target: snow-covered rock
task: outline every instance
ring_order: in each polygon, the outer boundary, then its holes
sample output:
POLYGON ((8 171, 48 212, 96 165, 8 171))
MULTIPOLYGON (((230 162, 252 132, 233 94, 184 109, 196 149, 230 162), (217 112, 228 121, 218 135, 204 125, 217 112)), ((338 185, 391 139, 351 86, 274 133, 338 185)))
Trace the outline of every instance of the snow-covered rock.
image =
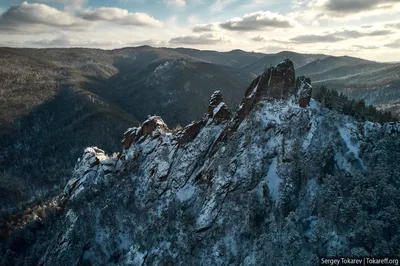
POLYGON ((359 123, 352 118, 321 107, 313 98, 308 106, 300 107, 297 90, 283 98, 270 99, 266 97, 257 98, 267 76, 257 78, 250 86, 241 105, 231 120, 215 124, 212 119, 222 105, 222 95, 215 93, 205 118, 201 121, 192 123, 179 132, 171 132, 160 117, 151 117, 138 128, 131 128, 125 133, 123 150, 117 158, 110 157, 98 148, 88 148, 78 162, 72 178, 65 189, 68 202, 65 214, 39 235, 37 242, 28 248, 24 256, 36 256, 43 265, 78 265, 82 264, 107 265, 319 265, 320 256, 351 256, 362 250, 373 256, 380 254, 397 254, 400 244, 396 238, 381 239, 387 235, 375 233, 370 243, 363 232, 385 230, 386 226, 398 231, 398 222, 389 217, 396 212, 394 187, 398 182, 398 164, 393 158, 384 156, 382 150, 393 149, 392 154, 400 154, 398 138, 394 131, 399 124, 359 123), (386 181, 391 197, 374 189, 386 181), (376 179, 375 174, 383 169, 389 172, 376 179), (377 218, 370 223, 361 223, 371 217, 377 218), (377 201, 385 206, 380 210, 377 201), (385 217, 385 225, 379 222, 385 217), (376 197, 385 197, 379 202, 376 197))

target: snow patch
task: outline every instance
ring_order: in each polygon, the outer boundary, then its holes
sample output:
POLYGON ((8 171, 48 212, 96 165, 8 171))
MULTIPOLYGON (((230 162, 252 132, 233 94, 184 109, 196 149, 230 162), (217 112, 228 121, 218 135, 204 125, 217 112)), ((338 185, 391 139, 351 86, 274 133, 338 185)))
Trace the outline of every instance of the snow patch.
POLYGON ((309 107, 307 108, 312 109, 319 109, 319 105, 317 101, 313 98, 311 98, 310 101, 309 107))
POLYGON ((317 129, 315 121, 312 121, 310 130, 309 131, 303 143, 302 147, 303 151, 306 151, 311 143, 311 141, 317 129))
POLYGON ((356 136, 352 136, 350 132, 344 128, 342 127, 338 128, 340 135, 345 142, 348 149, 360 163, 363 169, 364 169, 365 171, 366 167, 364 164, 364 163, 359 156, 359 146, 358 139, 356 136))
POLYGON ((126 265, 143 265, 148 253, 146 252, 147 253, 140 252, 138 247, 136 246, 137 247, 132 246, 126 256, 126 260, 125 261, 126 265))
POLYGON ((256 92, 258 88, 258 83, 254 88, 252 92, 247 98, 249 98, 253 97, 256 92))
POLYGON ((213 111, 213 115, 215 116, 219 111, 225 104, 226 103, 222 102, 217 106, 215 107, 213 111))
POLYGON ((192 197, 195 192, 195 187, 191 185, 186 185, 188 186, 185 186, 179 190, 177 191, 176 195, 179 201, 183 202, 184 201, 188 200, 192 197))
POLYGON ((275 157, 272 162, 269 168, 269 170, 266 178, 265 181, 267 183, 271 197, 276 202, 278 202, 280 197, 280 185, 282 181, 280 177, 278 176, 277 171, 277 157, 275 157))
POLYGON ((339 132, 342 138, 345 142, 349 150, 354 153, 357 158, 358 156, 359 148, 357 144, 353 144, 351 140, 351 136, 349 132, 345 129, 343 128, 339 128, 339 132))

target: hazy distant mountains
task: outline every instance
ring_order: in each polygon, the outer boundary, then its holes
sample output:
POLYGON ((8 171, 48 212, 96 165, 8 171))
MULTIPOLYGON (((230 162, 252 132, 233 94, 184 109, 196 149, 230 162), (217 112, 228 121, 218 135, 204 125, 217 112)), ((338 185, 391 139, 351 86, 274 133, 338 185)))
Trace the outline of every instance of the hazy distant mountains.
POLYGON ((323 59, 314 61, 296 70, 298 75, 305 75, 311 78, 315 88, 322 84, 327 86, 328 88, 337 90, 354 99, 364 99, 367 105, 374 105, 381 109, 390 111, 399 117, 400 113, 399 106, 400 92, 400 64, 396 63, 381 63, 350 57, 332 57, 330 56, 323 59))
POLYGON ((296 69, 316 60, 321 59, 328 57, 327 55, 319 54, 302 54, 286 51, 275 54, 267 54, 258 60, 248 64, 241 67, 241 69, 246 71, 261 74, 265 68, 265 67, 274 66, 286 58, 290 58, 294 64, 296 69))
POLYGON ((254 53, 237 50, 226 52, 205 51, 181 48, 176 49, 143 47, 108 50, 75 48, 67 49, 22 49, 0 48, 0 195, 18 195, 0 199, 1 210, 5 210, 19 202, 29 200, 64 185, 75 162, 84 147, 98 145, 105 148, 107 152, 119 150, 118 140, 125 129, 142 121, 150 114, 161 115, 170 127, 186 124, 202 116, 211 94, 216 90, 222 90, 228 107, 235 109, 250 81, 270 65, 275 65, 288 56, 295 63, 297 75, 310 76, 314 85, 327 84, 329 88, 337 89, 352 97, 365 99, 367 103, 377 104, 382 108, 393 110, 400 104, 400 64, 384 64, 351 57, 335 57, 319 54, 301 54, 290 52, 271 54, 254 53))

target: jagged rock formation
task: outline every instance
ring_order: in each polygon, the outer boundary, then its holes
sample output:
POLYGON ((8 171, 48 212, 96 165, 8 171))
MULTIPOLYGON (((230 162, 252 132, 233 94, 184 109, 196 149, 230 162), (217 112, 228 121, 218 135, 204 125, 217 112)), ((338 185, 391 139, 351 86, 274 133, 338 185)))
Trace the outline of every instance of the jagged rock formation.
POLYGON ((230 114, 229 110, 227 106, 223 101, 222 91, 215 91, 211 97, 208 109, 207 118, 212 118, 214 122, 219 123, 220 123, 229 119, 230 114))
POLYGON ((311 98, 312 94, 312 90, 311 81, 310 79, 303 76, 300 76, 296 81, 296 86, 297 92, 298 90, 297 97, 299 102, 299 106, 304 108, 305 107, 309 105, 311 98))
POLYGON ((301 107, 306 107, 309 103, 312 91, 311 80, 300 76, 296 81, 293 61, 286 59, 275 67, 270 67, 259 77, 254 80, 246 90, 244 98, 237 111, 234 118, 229 125, 224 131, 219 138, 219 141, 223 141, 230 135, 234 133, 245 117, 247 117, 256 104, 262 100, 268 100, 287 99, 291 95, 297 95, 296 99, 301 107))
POLYGON ((72 179, 66 187, 64 196, 67 200, 67 206, 63 215, 44 229, 35 232, 35 240, 25 245, 23 251, 13 249, 13 241, 5 251, 4 263, 34 265, 280 265, 319 265, 320 256, 400 256, 400 233, 398 223, 399 200, 397 187, 400 168, 396 159, 400 154, 399 132, 400 124, 357 123, 353 118, 322 108, 313 98, 305 105, 308 94, 301 91, 310 90, 309 81, 299 78, 297 86, 288 86, 287 98, 270 98, 271 83, 267 85, 273 71, 268 71, 251 84, 240 107, 231 120, 215 121, 214 110, 222 103, 222 95, 214 93, 205 119, 176 132, 170 131, 161 118, 152 117, 139 128, 130 129, 125 133, 124 148, 118 156, 107 156, 99 148, 88 148, 78 162, 72 179), (255 97, 264 92, 266 97, 255 97))
POLYGON ((124 138, 122 142, 125 149, 130 148, 131 144, 139 141, 143 141, 146 137, 150 135, 153 137, 160 135, 163 132, 169 132, 168 126, 165 124, 161 117, 157 116, 151 116, 139 127, 129 128, 124 134, 124 138))

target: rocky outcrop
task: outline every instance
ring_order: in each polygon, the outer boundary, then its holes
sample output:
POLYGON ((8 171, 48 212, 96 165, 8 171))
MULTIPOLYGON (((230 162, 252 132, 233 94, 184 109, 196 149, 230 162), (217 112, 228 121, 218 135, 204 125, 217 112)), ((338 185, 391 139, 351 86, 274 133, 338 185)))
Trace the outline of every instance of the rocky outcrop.
POLYGON ((310 81, 300 77, 296 86, 288 86, 287 98, 255 97, 273 73, 268 71, 251 84, 238 111, 230 121, 215 122, 215 114, 223 101, 219 92, 213 95, 208 111, 203 120, 193 123, 179 131, 170 131, 160 117, 152 117, 139 127, 128 130, 124 140, 124 148, 119 157, 110 157, 97 147, 87 148, 77 164, 72 178, 65 188, 65 197, 69 199, 65 212, 28 242, 21 253, 14 243, 4 251, 6 265, 34 264, 39 265, 235 265, 261 265, 271 262, 276 265, 320 265, 320 257, 341 256, 380 256, 398 255, 400 249, 398 215, 400 208, 398 182, 395 178, 400 171, 397 159, 400 154, 397 132, 400 128, 399 124, 360 123, 348 116, 323 108, 313 98, 307 102, 310 92, 310 81), (376 232, 371 243, 371 232, 376 232))
POLYGON ((264 100, 271 101, 281 100, 289 98, 294 95, 299 106, 304 108, 309 105, 312 91, 311 80, 302 76, 296 80, 295 75, 294 65, 292 61, 288 59, 286 59, 275 67, 268 68, 263 74, 255 79, 246 90, 245 95, 234 117, 227 128, 224 131, 218 139, 219 142, 224 140, 235 132, 241 123, 255 107, 257 103, 264 100))
POLYGON ((107 178, 112 174, 119 172, 120 168, 120 164, 117 162, 121 163, 118 158, 112 158, 106 155, 104 151, 96 147, 90 147, 85 149, 83 156, 79 158, 74 171, 73 178, 69 180, 67 184, 64 189, 64 194, 72 199, 76 197, 87 187, 91 185, 100 183, 107 182, 107 178))
POLYGON ((210 118, 214 117, 213 116, 214 110, 219 104, 223 103, 223 96, 221 91, 216 91, 211 95, 209 104, 208 109, 207 116, 210 118))
POLYGON ((288 59, 286 59, 275 67, 268 69, 268 82, 266 87, 264 90, 264 98, 271 99, 280 99, 287 98, 295 84, 295 74, 294 65, 292 61, 288 59))
POLYGON ((177 133, 178 144, 181 145, 185 144, 195 139, 195 138, 203 127, 206 125, 209 120, 213 121, 216 124, 220 124, 230 119, 230 111, 226 104, 223 101, 223 96, 221 91, 215 91, 210 98, 209 106, 208 107, 207 112, 202 120, 195 122, 193 122, 177 133))
POLYGON ((379 219, 381 212, 391 229, 398 230, 397 220, 388 215, 399 213, 393 177, 400 170, 396 161, 384 156, 384 149, 398 149, 398 139, 391 133, 398 125, 369 123, 359 124, 350 117, 322 108, 312 98, 307 109, 299 107, 295 94, 287 99, 276 101, 263 99, 244 118, 234 133, 222 143, 217 143, 218 136, 230 125, 226 123, 215 124, 211 117, 190 125, 183 130, 152 137, 154 127, 143 140, 135 142, 122 152, 119 159, 107 156, 99 148, 87 148, 77 164, 73 177, 64 190, 68 201, 65 212, 26 246, 22 254, 12 246, 6 250, 4 261, 10 266, 33 260, 35 265, 100 265, 105 262, 111 265, 166 265, 180 263, 184 265, 261 265, 268 261, 275 261, 277 265, 319 265, 319 256, 343 256, 376 255, 383 250, 395 255, 400 245, 396 239, 377 234, 373 243, 365 241, 359 227, 371 231, 380 220, 353 223, 355 217, 379 219), (374 188, 383 182, 389 182, 391 197, 374 188), (373 169, 386 169, 389 173, 376 178, 372 175, 373 169), (369 182, 376 182, 367 188, 367 198, 359 204, 364 194, 366 177, 369 182), (384 249, 377 248, 382 241, 384 249), (371 214, 366 216, 363 208, 371 214), (375 201, 375 197, 385 197, 375 201))
POLYGON ((178 144, 181 145, 185 144, 193 140, 197 136, 201 129, 206 123, 205 119, 200 121, 191 123, 187 126, 181 131, 177 133, 178 144))
POLYGON ((297 97, 299 104, 299 106, 304 108, 308 106, 310 102, 312 94, 312 90, 311 81, 310 79, 303 76, 297 78, 296 83, 297 97))
POLYGON ((129 128, 124 134, 124 138, 122 142, 125 149, 127 149, 134 143, 139 141, 143 141, 147 136, 153 137, 157 136, 163 133, 164 132, 169 132, 168 126, 167 126, 160 116, 151 116, 139 127, 129 128))
POLYGON ((208 108, 207 116, 208 118, 212 118, 214 122, 218 124, 229 119, 230 115, 230 112, 227 106, 223 101, 223 96, 221 91, 215 91, 211 97, 210 102, 208 108))

